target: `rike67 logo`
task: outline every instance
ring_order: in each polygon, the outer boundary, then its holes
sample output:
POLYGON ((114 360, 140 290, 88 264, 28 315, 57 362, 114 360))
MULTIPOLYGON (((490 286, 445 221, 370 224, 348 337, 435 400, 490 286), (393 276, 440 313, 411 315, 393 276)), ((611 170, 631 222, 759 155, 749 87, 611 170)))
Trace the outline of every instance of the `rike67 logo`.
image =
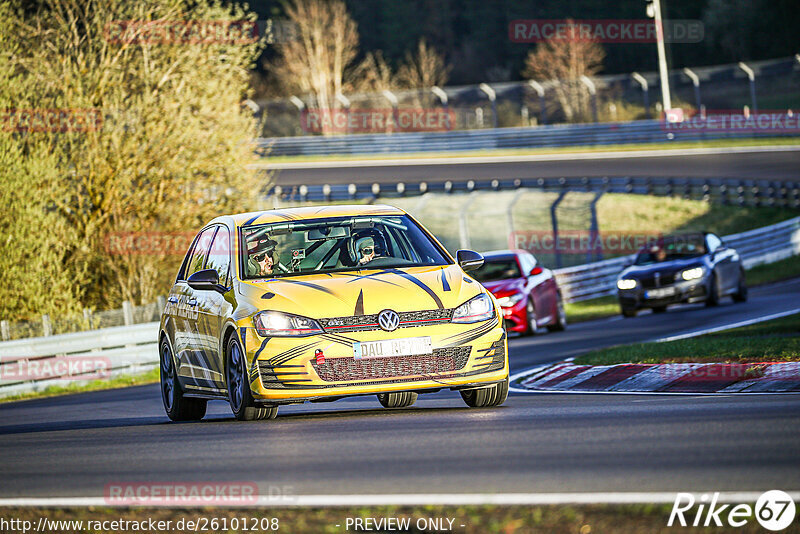
MULTIPOLYGON (((667 526, 718 527, 728 526, 733 527, 742 527, 754 518, 764 528, 771 531, 779 531, 787 528, 793 523, 796 511, 794 501, 790 495, 780 490, 770 490, 759 496, 754 507, 748 504, 721 504, 720 493, 714 493, 711 497, 707 494, 701 495, 698 501, 692 493, 678 493, 668 520, 667 526)), ((735 496, 726 498, 735 502, 735 496)))

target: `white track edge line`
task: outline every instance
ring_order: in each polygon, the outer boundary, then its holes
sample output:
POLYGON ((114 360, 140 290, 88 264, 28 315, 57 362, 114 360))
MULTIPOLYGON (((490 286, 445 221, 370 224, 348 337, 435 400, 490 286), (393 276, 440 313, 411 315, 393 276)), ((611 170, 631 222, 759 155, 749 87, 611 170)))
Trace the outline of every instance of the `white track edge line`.
MULTIPOLYGON (((585 493, 489 493, 467 494, 450 493, 440 494, 390 494, 358 495, 302 495, 280 498, 260 495, 251 503, 220 503, 197 505, 188 505, 179 503, 161 504, 111 504, 103 497, 0 498, 0 507, 76 507, 97 506, 127 508, 133 507, 184 508, 216 507, 223 508, 245 508, 269 506, 278 507, 325 507, 362 506, 481 505, 556 505, 581 504, 669 504, 674 502, 678 492, 589 492, 585 493)), ((744 503, 756 501, 763 493, 758 491, 738 491, 730 492, 695 491, 691 493, 718 493, 718 503, 744 503)), ((788 491, 793 500, 800 500, 800 491, 788 491)))
POLYGON ((750 325, 795 314, 800 312, 800 307, 771 314, 737 322, 690 332, 652 340, 649 342, 665 342, 695 337, 706 334, 750 325))

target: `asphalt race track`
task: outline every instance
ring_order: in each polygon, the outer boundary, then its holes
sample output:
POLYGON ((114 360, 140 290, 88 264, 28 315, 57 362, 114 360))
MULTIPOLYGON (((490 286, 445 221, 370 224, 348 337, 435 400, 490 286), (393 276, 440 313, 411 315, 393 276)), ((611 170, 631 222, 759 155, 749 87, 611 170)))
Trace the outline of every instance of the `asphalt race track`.
POLYGON ((289 164, 276 170, 275 183, 284 186, 304 184, 310 185, 331 184, 392 183, 401 181, 406 183, 476 180, 573 177, 638 176, 748 179, 793 180, 800 179, 800 147, 779 147, 780 151, 735 151, 713 150, 705 152, 678 151, 672 155, 659 155, 657 151, 647 151, 638 154, 614 153, 609 158, 585 153, 579 155, 571 154, 549 155, 530 159, 507 157, 489 158, 491 162, 477 162, 466 157, 462 161, 444 164, 421 161, 406 161, 393 165, 365 161, 355 165, 351 162, 327 162, 325 166, 315 163, 289 164))
MULTIPOLYGON (((105 484, 127 482, 256 481, 262 495, 279 486, 302 495, 424 493, 667 491, 753 491, 779 488, 785 491, 800 490, 800 395, 687 396, 512 393, 504 407, 483 410, 468 409, 454 391, 421 397, 415 407, 393 411, 382 409, 374 397, 350 399, 328 404, 307 404, 283 408, 276 421, 235 423, 225 402, 211 402, 208 419, 198 423, 170 424, 163 412, 157 384, 123 389, 0 405, 0 497, 101 497, 105 484)), ((650 339, 800 308, 800 280, 751 290, 751 300, 745 304, 726 303, 715 309, 687 305, 657 316, 647 314, 631 319, 613 319, 573 325, 566 332, 510 341, 512 372, 601 346, 650 339)))

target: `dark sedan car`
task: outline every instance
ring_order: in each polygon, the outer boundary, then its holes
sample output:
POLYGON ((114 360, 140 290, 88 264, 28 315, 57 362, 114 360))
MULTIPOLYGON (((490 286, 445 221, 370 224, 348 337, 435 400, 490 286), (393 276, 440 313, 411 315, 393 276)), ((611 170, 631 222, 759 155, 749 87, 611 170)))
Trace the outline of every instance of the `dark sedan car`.
POLYGON ((747 289, 744 270, 740 256, 735 249, 729 247, 715 234, 706 232, 665 237, 641 250, 633 263, 620 274, 617 281, 618 295, 622 314, 626 317, 634 317, 639 309, 650 308, 656 313, 665 311, 670 304, 705 301, 707 306, 715 306, 724 296, 731 296, 736 303, 747 300, 747 289))
POLYGON ((509 332, 515 332, 523 335, 532 334, 540 327, 546 327, 551 331, 565 330, 566 326, 566 318, 561 294, 552 271, 541 266, 533 255, 523 250, 506 250, 483 253, 484 265, 470 274, 496 297, 503 311, 505 328, 509 332))

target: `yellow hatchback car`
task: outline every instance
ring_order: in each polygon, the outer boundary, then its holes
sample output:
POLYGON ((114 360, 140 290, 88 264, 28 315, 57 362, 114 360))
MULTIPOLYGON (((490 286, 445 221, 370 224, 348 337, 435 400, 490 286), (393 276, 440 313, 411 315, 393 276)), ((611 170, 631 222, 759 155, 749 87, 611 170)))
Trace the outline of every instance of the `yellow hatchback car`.
POLYGON ((208 399, 227 399, 237 420, 274 419, 280 404, 331 401, 350 396, 375 394, 385 408, 411 406, 420 394, 445 389, 459 390, 464 402, 473 408, 502 405, 508 394, 507 342, 500 309, 491 294, 465 272, 482 266, 482 255, 461 249, 454 260, 443 246, 407 213, 394 207, 369 205, 295 208, 217 217, 197 234, 182 264, 161 318, 159 347, 162 400, 171 420, 196 420, 204 417, 208 399))

